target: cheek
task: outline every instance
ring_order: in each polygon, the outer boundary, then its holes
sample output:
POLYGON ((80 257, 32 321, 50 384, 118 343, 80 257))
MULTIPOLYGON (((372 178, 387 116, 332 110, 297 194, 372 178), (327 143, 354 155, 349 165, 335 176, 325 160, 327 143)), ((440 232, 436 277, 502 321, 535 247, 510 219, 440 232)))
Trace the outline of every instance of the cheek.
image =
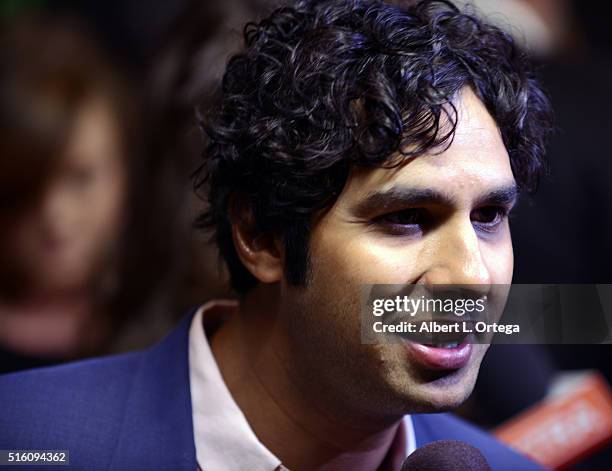
POLYGON ((117 230, 121 220, 122 212, 122 192, 112 190, 107 193, 99 194, 99 198, 95 202, 95 211, 91 214, 93 225, 97 226, 102 232, 113 232, 117 230))
POLYGON ((415 261, 418 260, 419 248, 418 244, 405 244, 394 246, 378 243, 374 237, 368 234, 358 234, 344 235, 339 231, 328 231, 324 236, 315 238, 311 244, 311 263, 320 265, 314 269, 324 277, 337 283, 354 285, 373 284, 401 284, 409 282, 415 278, 418 271, 415 261))
POLYGON ((88 208, 83 206, 80 208, 83 218, 88 219, 90 227, 95 228, 95 233, 104 234, 106 235, 117 232, 121 224, 123 217, 123 209, 125 198, 126 187, 124 179, 121 175, 112 174, 100 176, 90 190, 87 198, 88 204, 88 208))
POLYGON ((512 283, 514 258, 512 243, 509 235, 498 243, 491 246, 486 246, 481 250, 490 274, 492 284, 507 285, 512 283))

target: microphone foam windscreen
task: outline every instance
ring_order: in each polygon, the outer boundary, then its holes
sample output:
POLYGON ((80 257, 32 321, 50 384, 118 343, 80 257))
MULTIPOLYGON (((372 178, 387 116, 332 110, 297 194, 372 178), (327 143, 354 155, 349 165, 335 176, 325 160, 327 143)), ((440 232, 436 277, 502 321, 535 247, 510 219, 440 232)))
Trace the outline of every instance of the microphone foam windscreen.
POLYGON ((401 471, 490 471, 491 469, 485 458, 478 449, 464 442, 453 440, 441 440, 432 442, 416 450, 407 458, 402 466, 401 471))

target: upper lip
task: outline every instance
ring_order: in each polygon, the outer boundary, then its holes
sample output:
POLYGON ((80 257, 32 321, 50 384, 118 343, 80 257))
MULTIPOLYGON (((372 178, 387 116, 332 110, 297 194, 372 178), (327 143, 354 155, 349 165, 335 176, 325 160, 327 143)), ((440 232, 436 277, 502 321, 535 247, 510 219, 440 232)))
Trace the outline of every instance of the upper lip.
MULTIPOLYGON (((402 338, 418 343, 437 344, 450 343, 454 342, 463 343, 469 337, 469 333, 463 332, 463 328, 459 329, 459 332, 419 332, 419 327, 417 327, 415 332, 404 332, 396 334, 402 338)), ((456 318, 450 318, 446 317, 442 318, 413 320, 415 318, 407 318, 403 316, 388 321, 387 324, 399 324, 402 322, 409 322, 418 325, 431 322, 438 324, 454 325, 459 324, 462 328, 464 323, 473 330, 474 321, 468 319, 456 318)))

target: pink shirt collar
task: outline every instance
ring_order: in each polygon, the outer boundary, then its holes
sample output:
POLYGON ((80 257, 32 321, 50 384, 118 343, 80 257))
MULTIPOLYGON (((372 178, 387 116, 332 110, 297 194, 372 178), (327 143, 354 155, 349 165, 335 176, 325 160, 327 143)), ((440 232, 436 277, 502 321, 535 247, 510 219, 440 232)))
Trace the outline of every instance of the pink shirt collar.
MULTIPOLYGON (((237 308, 238 304, 234 301, 219 300, 207 303, 200 308, 193 318, 189 334, 189 367, 195 446, 198 465, 203 471, 212 471, 234 469, 247 469, 255 471, 272 471, 285 469, 279 459, 261 443, 250 426, 246 418, 234 400, 224 382, 209 345, 204 329, 203 316, 207 314, 207 321, 218 321, 220 315, 227 315, 237 308)), ((404 459, 415 450, 416 446, 413 424, 410 416, 406 414, 395 438, 383 469, 388 470, 399 470, 404 459)))

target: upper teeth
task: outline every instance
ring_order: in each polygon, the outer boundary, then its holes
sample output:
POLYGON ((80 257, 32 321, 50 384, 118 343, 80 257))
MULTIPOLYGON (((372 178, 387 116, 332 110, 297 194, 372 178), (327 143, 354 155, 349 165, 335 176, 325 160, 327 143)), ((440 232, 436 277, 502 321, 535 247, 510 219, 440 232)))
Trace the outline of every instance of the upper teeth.
POLYGON ((457 342, 447 342, 449 343, 445 343, 437 344, 436 347, 439 348, 454 348, 458 346, 460 344, 457 342))

